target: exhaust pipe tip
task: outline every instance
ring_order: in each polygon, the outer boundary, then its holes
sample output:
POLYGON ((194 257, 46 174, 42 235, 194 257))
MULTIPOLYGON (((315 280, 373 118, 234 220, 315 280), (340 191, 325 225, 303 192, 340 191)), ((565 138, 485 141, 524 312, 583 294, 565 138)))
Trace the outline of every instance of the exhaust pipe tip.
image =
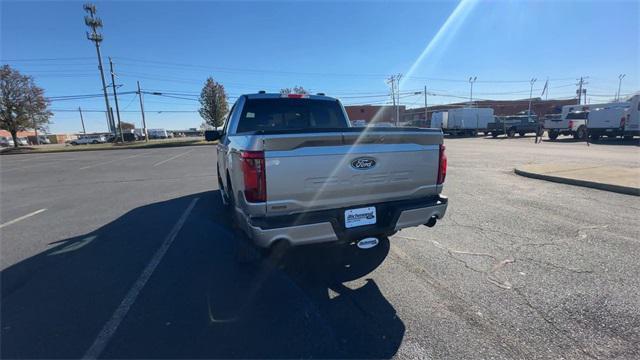
POLYGON ((427 223, 423 224, 428 227, 432 227, 436 225, 437 221, 437 217, 436 216, 432 216, 427 223))

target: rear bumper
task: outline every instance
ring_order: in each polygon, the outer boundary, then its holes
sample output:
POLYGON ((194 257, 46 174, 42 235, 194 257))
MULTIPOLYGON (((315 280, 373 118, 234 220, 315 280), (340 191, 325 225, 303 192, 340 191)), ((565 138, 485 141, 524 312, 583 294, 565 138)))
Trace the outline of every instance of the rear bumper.
POLYGON ((299 214, 271 217, 249 218, 241 214, 244 219, 245 230, 258 246, 267 247, 279 240, 286 240, 292 245, 300 245, 335 241, 348 242, 361 239, 370 236, 385 236, 390 235, 403 228, 421 225, 433 217, 440 219, 445 215, 448 203, 448 198, 439 195, 427 198, 372 204, 366 204, 345 208, 316 211, 299 214), (376 206, 377 223, 348 229, 344 225, 344 216, 345 210, 371 206, 376 206))

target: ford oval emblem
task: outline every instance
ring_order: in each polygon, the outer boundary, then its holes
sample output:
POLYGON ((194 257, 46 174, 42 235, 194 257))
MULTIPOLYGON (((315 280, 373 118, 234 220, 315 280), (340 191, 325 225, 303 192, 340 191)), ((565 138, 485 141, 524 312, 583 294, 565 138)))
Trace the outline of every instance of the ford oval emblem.
POLYGON ((378 239, 373 237, 369 237, 361 240, 357 242, 357 246, 361 249, 369 249, 374 247, 378 245, 379 244, 379 240, 378 239))
POLYGON ((365 170, 373 168, 376 164, 375 160, 371 158, 361 157, 362 158, 358 158, 354 159, 351 163, 351 165, 354 169, 361 170, 365 170))

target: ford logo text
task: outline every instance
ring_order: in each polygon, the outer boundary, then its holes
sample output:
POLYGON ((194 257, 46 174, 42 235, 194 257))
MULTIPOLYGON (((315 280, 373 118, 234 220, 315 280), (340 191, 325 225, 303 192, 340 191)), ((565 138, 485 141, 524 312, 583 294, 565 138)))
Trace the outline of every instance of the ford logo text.
POLYGON ((361 157, 363 158, 358 158, 354 159, 351 163, 351 165, 354 169, 361 170, 365 170, 373 168, 376 164, 375 160, 371 158, 367 158, 361 157))

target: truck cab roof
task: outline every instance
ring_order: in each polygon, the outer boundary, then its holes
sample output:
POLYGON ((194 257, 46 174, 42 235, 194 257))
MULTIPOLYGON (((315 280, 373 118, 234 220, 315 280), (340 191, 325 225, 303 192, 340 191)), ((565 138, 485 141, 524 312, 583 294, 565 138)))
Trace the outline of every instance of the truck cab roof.
POLYGON ((249 99, 263 99, 286 98, 302 98, 314 100, 320 100, 337 101, 336 98, 324 95, 300 94, 291 94, 269 93, 253 93, 251 94, 247 94, 241 95, 249 99))

